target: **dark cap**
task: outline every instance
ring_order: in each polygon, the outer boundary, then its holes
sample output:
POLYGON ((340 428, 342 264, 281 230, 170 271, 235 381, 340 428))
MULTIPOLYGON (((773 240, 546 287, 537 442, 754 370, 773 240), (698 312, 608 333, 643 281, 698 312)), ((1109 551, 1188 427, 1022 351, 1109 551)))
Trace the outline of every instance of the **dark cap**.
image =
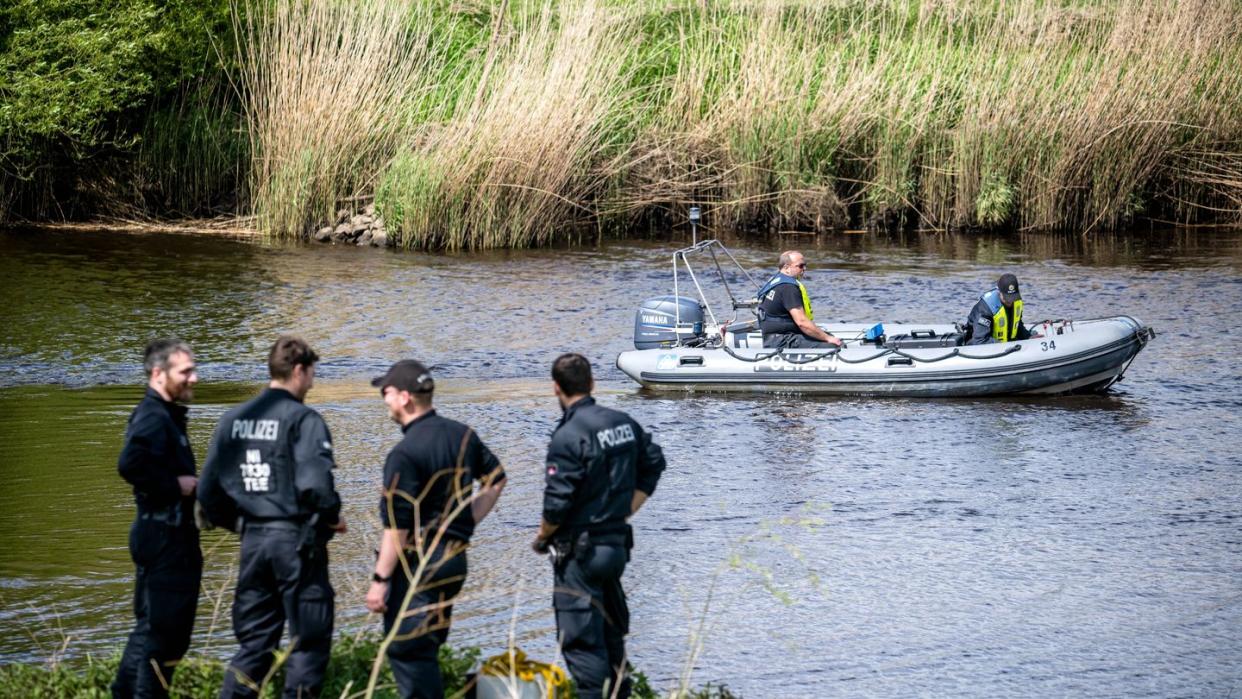
POLYGON ((412 393, 430 393, 434 391, 434 381, 428 369, 421 362, 406 359, 398 361, 392 365, 385 375, 373 378, 370 385, 383 389, 389 386, 412 393))
POLYGON ((1000 276, 997 282, 997 288, 1005 301, 1021 300, 1021 296, 1018 281, 1015 275, 1007 273, 1000 276))

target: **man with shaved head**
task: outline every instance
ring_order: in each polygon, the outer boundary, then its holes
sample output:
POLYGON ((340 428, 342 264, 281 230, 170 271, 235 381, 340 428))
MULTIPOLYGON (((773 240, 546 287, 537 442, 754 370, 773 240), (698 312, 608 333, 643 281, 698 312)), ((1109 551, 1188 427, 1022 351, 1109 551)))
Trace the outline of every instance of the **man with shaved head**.
POLYGON ((759 303, 758 309, 759 325, 762 332, 764 347, 773 348, 827 348, 841 345, 841 341, 817 326, 814 322, 809 294, 801 281, 808 266, 801 252, 791 250, 782 253, 779 259, 780 270, 762 286, 757 296, 759 303))

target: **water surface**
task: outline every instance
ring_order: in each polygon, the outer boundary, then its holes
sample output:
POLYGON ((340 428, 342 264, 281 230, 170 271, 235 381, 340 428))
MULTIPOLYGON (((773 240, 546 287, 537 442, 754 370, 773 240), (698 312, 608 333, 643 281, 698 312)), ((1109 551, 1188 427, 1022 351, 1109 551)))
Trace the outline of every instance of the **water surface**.
MULTIPOLYGON (((141 348, 148 337, 177 333, 196 347, 202 378, 189 429, 201 463, 211 429, 225 408, 254 394, 265 377, 264 354, 278 332, 299 332, 325 357, 310 399, 333 429, 350 532, 330 546, 343 633, 377 625, 362 606, 378 524, 374 515, 382 458, 400 434, 367 381, 397 358, 414 356, 435 366, 440 412, 473 425, 510 471, 510 483, 494 515, 480 527, 450 642, 498 653, 511 633, 536 658, 555 655, 548 565, 526 548, 539 517, 543 451, 558 414, 547 369, 561 351, 582 351, 595 361, 601 402, 630 412, 657 434, 671 465, 655 496, 635 520, 638 543, 625 579, 634 613, 630 650, 636 665, 665 688, 690 671, 695 683, 724 682, 746 697, 942 695, 1226 696, 1242 683, 1242 475, 1238 450, 1242 379, 1219 330, 1242 306, 1242 234, 1187 231, 1100 238, 935 236, 794 238, 736 244, 738 260, 759 275, 785 246, 806 251, 817 318, 826 321, 959 320, 1000 270, 1020 277, 1029 320, 1134 314, 1160 333, 1110 395, 1096 397, 965 400, 828 399, 641 392, 612 366, 617 353, 630 347, 634 310, 644 298, 671 292, 668 242, 609 243, 599 248, 446 256, 334 247, 271 247, 209 237, 0 232, 0 663, 113 652, 127 631, 132 568, 125 545, 133 498, 114 470, 126 418, 142 391, 141 348)), ((226 655, 233 649, 227 607, 237 545, 227 534, 205 535, 208 568, 193 652, 226 655)))

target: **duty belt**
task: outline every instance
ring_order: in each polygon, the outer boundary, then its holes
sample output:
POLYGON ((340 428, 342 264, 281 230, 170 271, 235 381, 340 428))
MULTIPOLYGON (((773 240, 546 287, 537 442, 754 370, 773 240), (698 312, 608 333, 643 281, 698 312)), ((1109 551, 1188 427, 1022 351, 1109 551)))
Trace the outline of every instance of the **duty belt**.
POLYGON ((242 516, 239 531, 243 536, 247 530, 274 530, 289 531, 298 534, 298 545, 297 549, 299 553, 314 557, 318 546, 326 543, 326 539, 321 540, 316 526, 319 519, 318 513, 307 517, 265 519, 242 516))
POLYGON ((631 526, 623 520, 618 522, 609 522, 579 527, 570 527, 553 535, 553 541, 567 541, 574 540, 584 533, 592 537, 600 537, 615 534, 626 534, 631 526))
POLYGON ((300 531, 304 525, 303 521, 284 519, 258 520, 248 518, 244 518, 244 527, 247 529, 277 529, 293 531, 300 531))
POLYGON ((142 521, 150 521, 162 523, 174 527, 179 527, 183 521, 183 515, 182 508, 179 504, 171 507, 158 510, 139 510, 137 517, 142 521))

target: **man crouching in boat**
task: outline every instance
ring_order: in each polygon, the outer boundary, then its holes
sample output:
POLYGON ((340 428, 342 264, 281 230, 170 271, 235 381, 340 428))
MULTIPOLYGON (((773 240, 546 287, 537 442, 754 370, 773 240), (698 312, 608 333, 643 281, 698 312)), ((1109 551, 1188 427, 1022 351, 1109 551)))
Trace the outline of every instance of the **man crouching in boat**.
POLYGON ((1029 339, 1032 335, 1022 322, 1023 304, 1016 275, 1005 273, 998 278, 996 287, 984 294, 974 306, 967 320, 967 345, 977 345, 991 343, 1001 343, 1029 339))
POLYGON ((799 251, 785 251, 779 257, 780 271, 767 281, 757 294, 759 323, 765 348, 826 348, 842 345, 841 341, 815 325, 809 295, 801 280, 807 267, 804 257, 799 251))

